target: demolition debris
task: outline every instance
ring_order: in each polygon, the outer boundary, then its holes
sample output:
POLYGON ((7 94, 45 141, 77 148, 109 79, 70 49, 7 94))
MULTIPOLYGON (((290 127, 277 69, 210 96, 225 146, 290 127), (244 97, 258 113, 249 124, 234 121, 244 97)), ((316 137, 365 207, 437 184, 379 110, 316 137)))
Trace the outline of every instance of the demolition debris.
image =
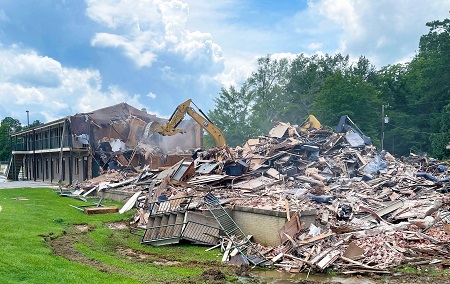
POLYGON ((389 273, 389 269, 404 264, 415 266, 431 264, 450 265, 449 253, 450 233, 449 169, 446 164, 419 154, 397 159, 387 152, 379 152, 348 117, 343 117, 335 132, 325 128, 299 128, 280 122, 265 136, 250 139, 241 147, 218 147, 196 152, 193 158, 181 158, 171 164, 157 167, 142 165, 130 168, 132 157, 118 163, 123 165, 92 180, 74 185, 83 197, 95 192, 102 194, 115 191, 127 193, 128 198, 120 214, 136 206, 137 211, 130 222, 131 232, 141 236, 142 243, 158 246, 186 241, 221 248, 223 252, 222 261, 232 264, 269 265, 291 272, 297 272, 314 270, 320 272, 332 267, 346 274, 361 273, 389 273), (254 230, 244 229, 246 216, 237 218, 234 212, 237 208, 253 214, 268 212, 278 220, 277 227, 266 224, 253 224, 254 230), (260 241, 269 235, 275 235, 278 243, 267 245, 268 241, 260 241), (263 229, 264 233, 258 233, 256 229, 263 229))

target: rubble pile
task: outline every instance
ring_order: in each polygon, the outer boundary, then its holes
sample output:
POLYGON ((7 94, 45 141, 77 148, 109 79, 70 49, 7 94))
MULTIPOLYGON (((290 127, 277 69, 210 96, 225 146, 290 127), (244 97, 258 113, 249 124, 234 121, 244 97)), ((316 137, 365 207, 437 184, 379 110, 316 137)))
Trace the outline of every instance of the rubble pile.
MULTIPOLYGON (((450 266, 449 252, 450 246, 450 226, 449 169, 446 163, 413 154, 405 158, 397 159, 387 152, 378 152, 375 147, 364 143, 364 139, 356 132, 336 133, 323 127, 319 129, 301 129, 285 123, 278 123, 267 135, 250 139, 241 147, 216 147, 202 151, 196 151, 191 159, 184 159, 171 166, 157 170, 144 166, 135 172, 115 170, 107 173, 108 177, 77 184, 86 195, 96 190, 102 192, 118 189, 135 193, 121 211, 125 211, 136 205, 137 211, 130 223, 135 228, 149 228, 149 218, 155 211, 154 204, 159 204, 159 211, 163 207, 161 202, 171 201, 170 206, 179 208, 181 202, 174 202, 190 196, 186 210, 207 211, 203 197, 209 192, 218 198, 224 207, 239 206, 286 212, 287 218, 285 225, 278 230, 280 246, 265 247, 255 244, 262 255, 276 267, 292 272, 308 270, 323 271, 330 267, 339 269, 345 273, 361 273, 365 272, 388 273, 387 269, 407 263, 412 265, 435 264, 450 266), (302 220, 302 212, 311 211, 316 212, 315 222, 306 225, 302 220)), ((223 248, 224 237, 218 237, 217 242, 221 240, 223 248)))

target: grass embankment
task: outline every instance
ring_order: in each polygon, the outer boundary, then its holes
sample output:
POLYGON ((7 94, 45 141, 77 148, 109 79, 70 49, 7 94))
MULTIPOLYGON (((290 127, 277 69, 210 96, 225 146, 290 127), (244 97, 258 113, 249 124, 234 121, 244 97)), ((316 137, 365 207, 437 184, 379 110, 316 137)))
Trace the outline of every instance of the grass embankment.
MULTIPOLYGON (((121 215, 117 213, 107 214, 88 215, 69 206, 69 204, 78 206, 87 204, 79 200, 59 196, 49 189, 21 189, 0 189, 0 218, 1 222, 0 233, 0 283, 147 283, 202 283, 201 274, 209 268, 220 265, 217 258, 218 250, 205 252, 205 247, 185 245, 154 247, 141 245, 139 236, 131 235, 127 229, 110 229, 109 223, 128 219, 132 213, 121 215)), ((105 202, 101 203, 105 205, 112 205, 105 202)))

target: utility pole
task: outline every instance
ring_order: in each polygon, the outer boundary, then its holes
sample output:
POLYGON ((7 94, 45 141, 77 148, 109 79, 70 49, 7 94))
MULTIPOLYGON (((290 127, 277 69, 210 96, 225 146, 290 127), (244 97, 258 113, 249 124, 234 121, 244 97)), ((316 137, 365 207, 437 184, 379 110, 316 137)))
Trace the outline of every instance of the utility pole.
POLYGON ((384 149, 384 125, 389 122, 389 119, 387 115, 385 116, 384 112, 385 108, 389 107, 389 104, 385 105, 382 105, 382 110, 381 117, 382 121, 381 128, 381 151, 385 150, 384 149))

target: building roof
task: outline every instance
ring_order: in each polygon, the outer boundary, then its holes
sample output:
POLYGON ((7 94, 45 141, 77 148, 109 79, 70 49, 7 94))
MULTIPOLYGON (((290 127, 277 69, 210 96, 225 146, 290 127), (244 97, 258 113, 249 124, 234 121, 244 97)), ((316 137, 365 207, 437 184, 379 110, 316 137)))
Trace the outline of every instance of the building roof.
POLYGON ((102 127, 108 125, 113 121, 120 120, 124 120, 130 116, 134 116, 139 118, 144 121, 148 122, 156 120, 162 120, 161 118, 138 109, 126 103, 122 103, 96 110, 91 112, 87 114, 94 122, 102 127))
POLYGON ((105 127, 110 124, 114 121, 120 120, 124 120, 131 116, 137 117, 146 122, 155 121, 161 122, 165 120, 154 115, 150 114, 145 111, 140 110, 124 102, 118 104, 96 110, 92 111, 88 113, 81 113, 69 116, 52 121, 38 126, 25 129, 18 132, 12 133, 11 136, 21 135, 22 134, 32 130, 36 130, 50 126, 62 123, 65 119, 69 119, 71 117, 83 115, 87 115, 91 118, 93 122, 101 127, 105 127))

